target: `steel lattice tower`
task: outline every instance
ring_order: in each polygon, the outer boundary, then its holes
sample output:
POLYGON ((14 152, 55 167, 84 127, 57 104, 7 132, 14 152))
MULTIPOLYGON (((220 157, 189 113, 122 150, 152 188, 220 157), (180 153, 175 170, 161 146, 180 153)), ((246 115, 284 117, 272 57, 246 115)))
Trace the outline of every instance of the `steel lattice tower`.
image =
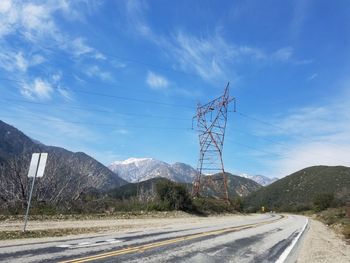
POLYGON ((215 99, 204 105, 197 104, 197 113, 192 120, 197 122, 197 128, 199 135, 200 152, 197 167, 197 175, 193 183, 193 187, 192 192, 193 196, 198 196, 203 186, 202 184, 209 184, 213 187, 218 188, 218 183, 214 184, 212 175, 216 173, 222 173, 222 178, 218 178, 222 181, 220 189, 216 189, 223 195, 223 199, 228 200, 227 178, 225 173, 222 155, 227 118, 228 106, 231 101, 235 102, 235 98, 230 98, 229 93, 229 82, 226 87, 223 95, 215 99), (206 180, 202 180, 202 176, 206 176, 206 180))

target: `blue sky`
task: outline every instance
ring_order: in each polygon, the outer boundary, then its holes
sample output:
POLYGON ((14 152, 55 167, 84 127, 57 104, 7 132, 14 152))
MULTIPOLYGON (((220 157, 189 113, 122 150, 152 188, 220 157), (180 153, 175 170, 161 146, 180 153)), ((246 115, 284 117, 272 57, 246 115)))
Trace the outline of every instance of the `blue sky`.
POLYGON ((198 102, 204 103, 220 95, 229 80, 231 84, 231 95, 236 97, 238 113, 229 113, 224 153, 225 168, 234 173, 261 174, 280 177, 307 166, 321 164, 350 166, 349 152, 350 144, 350 8, 348 1, 309 1, 305 0, 287 1, 67 1, 17 1, 1 0, 0 5, 0 119, 12 124, 28 135, 48 145, 61 146, 73 151, 84 151, 104 164, 132 157, 153 157, 170 163, 180 161, 196 166, 199 148, 197 135, 191 128, 191 120, 198 102))

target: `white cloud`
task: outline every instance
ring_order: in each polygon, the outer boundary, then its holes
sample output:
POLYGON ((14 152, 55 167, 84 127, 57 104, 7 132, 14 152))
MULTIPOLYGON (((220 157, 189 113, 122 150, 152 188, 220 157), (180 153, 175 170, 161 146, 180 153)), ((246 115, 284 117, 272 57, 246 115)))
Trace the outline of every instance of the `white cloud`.
POLYGON ((150 88, 158 90, 165 89, 168 87, 169 83, 169 81, 164 77, 160 75, 150 71, 149 70, 146 79, 146 83, 148 84, 150 88))
POLYGON ((73 55, 78 56, 86 55, 93 58, 100 59, 105 59, 103 54, 86 44, 85 40, 79 37, 74 38, 62 32, 56 22, 56 16, 58 13, 66 15, 70 17, 79 17, 74 14, 82 14, 80 5, 81 1, 76 1, 72 2, 63 0, 57 1, 37 2, 7 1, 0 4, 0 39, 12 34, 23 37, 23 39, 32 43, 38 44, 46 46, 49 41, 52 46, 73 54, 73 55), (78 9, 78 13, 75 10, 78 9))
POLYGON ((95 65, 87 68, 85 72, 89 77, 97 77, 105 81, 107 80, 111 80, 112 78, 112 76, 110 72, 101 70, 97 65, 95 65))
POLYGON ((5 13, 9 11, 11 7, 12 3, 11 0, 2 0, 0 3, 0 13, 5 13))
POLYGON ((44 100, 50 99, 53 92, 53 90, 52 85, 48 82, 40 78, 36 78, 33 83, 29 84, 24 84, 21 88, 21 92, 23 96, 33 99, 37 99, 44 100))
POLYGON ((350 146, 350 111, 349 96, 345 98, 332 101, 322 106, 312 106, 294 110, 287 117, 274 119, 272 122, 282 129, 278 130, 269 130, 270 135, 286 136, 287 140, 285 145, 276 147, 275 151, 285 157, 278 160, 273 160, 269 162, 273 170, 273 174, 279 176, 286 175, 306 167, 314 165, 343 165, 350 166, 349 152, 350 146))
POLYGON ((315 73, 311 75, 306 79, 309 81, 313 80, 319 76, 317 75, 319 74, 315 73))
POLYGON ((125 7, 127 15, 128 22, 127 24, 133 29, 131 30, 136 30, 137 33, 145 36, 152 35, 153 35, 152 29, 149 27, 146 21, 145 16, 145 12, 148 8, 148 7, 145 1, 131 0, 127 1, 125 1, 125 7))
POLYGON ((290 47, 287 47, 279 49, 272 54, 273 58, 275 59, 283 62, 288 61, 290 60, 293 54, 293 49, 290 47))
POLYGON ((23 26, 28 29, 31 30, 36 30, 45 31, 54 27, 50 12, 47 7, 43 5, 39 5, 31 3, 30 3, 23 5, 21 18, 23 26))
POLYGON ((126 135, 130 133, 130 131, 126 129, 118 129, 113 131, 116 133, 122 135, 126 135))
POLYGON ((57 90, 62 97, 67 101, 72 101, 73 99, 69 91, 66 89, 59 86, 57 89, 57 90))
POLYGON ((86 44, 84 39, 80 38, 76 38, 71 42, 71 46, 73 49, 74 54, 77 56, 83 55, 89 53, 91 53, 93 50, 93 48, 92 48, 87 45, 86 44))
POLYGON ((5 69, 5 70, 13 72, 18 70, 22 72, 26 72, 29 67, 35 66, 41 64, 45 61, 44 57, 40 56, 41 55, 26 56, 23 51, 18 51, 16 52, 9 49, 5 52, 0 53, 0 67, 5 69))
POLYGON ((28 62, 27 61, 23 56, 22 52, 20 52, 15 55, 15 65, 22 71, 26 71, 28 66, 28 62))
POLYGON ((294 5, 294 9, 292 13, 292 18, 290 24, 290 30, 291 38, 294 39, 298 38, 301 32, 302 34, 303 25, 304 25, 308 15, 309 11, 310 9, 311 11, 312 3, 314 1, 299 0, 295 0, 297 1, 293 1, 294 5))
POLYGON ((234 81, 237 79, 237 65, 240 63, 265 62, 277 62, 292 63, 296 65, 310 63, 310 61, 304 60, 299 61, 293 58, 293 48, 289 47, 285 47, 271 52, 267 52, 258 47, 246 45, 240 45, 230 42, 218 33, 208 34, 200 36, 189 34, 183 31, 171 34, 168 36, 159 34, 153 31, 152 27, 147 23, 147 12, 148 6, 142 1, 133 0, 125 3, 126 18, 128 26, 133 28, 128 31, 135 35, 135 33, 160 47, 170 61, 174 63, 174 67, 191 74, 195 74, 199 76, 203 79, 211 82, 224 79, 234 81))
POLYGON ((173 56, 183 70, 197 73, 200 76, 204 79, 208 80, 223 76, 225 71, 225 66, 229 59, 231 59, 234 54, 234 49, 222 38, 218 36, 207 38, 199 38, 185 34, 181 32, 175 36, 173 43, 168 43, 169 47, 168 51, 173 50, 173 56))

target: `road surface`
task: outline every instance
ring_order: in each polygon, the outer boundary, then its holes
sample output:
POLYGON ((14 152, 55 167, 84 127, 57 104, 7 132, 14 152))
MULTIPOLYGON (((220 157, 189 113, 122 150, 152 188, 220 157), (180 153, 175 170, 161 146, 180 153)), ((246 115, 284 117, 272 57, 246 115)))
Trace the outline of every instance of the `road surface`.
POLYGON ((29 244, 0 243, 0 262, 221 262, 292 262, 296 257, 299 237, 301 237, 308 220, 303 216, 290 215, 264 214, 245 217, 224 217, 219 220, 215 218, 195 223, 187 223, 160 226, 156 228, 146 228, 142 230, 111 234, 97 234, 93 236, 61 240, 53 239, 43 242, 37 241, 29 244))

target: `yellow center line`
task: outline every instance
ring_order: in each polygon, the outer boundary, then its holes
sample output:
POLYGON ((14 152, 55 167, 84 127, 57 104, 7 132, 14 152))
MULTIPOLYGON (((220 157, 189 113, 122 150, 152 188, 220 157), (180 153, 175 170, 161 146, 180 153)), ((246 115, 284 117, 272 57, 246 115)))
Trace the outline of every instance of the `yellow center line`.
POLYGON ((205 232, 190 235, 171 239, 138 246, 121 249, 115 251, 89 256, 61 262, 59 263, 78 263, 91 261, 111 257, 126 254, 137 252, 142 252, 146 250, 184 241, 196 239, 202 237, 213 235, 217 235, 230 232, 233 232, 246 229, 273 223, 280 220, 286 216, 281 215, 281 218, 269 221, 262 222, 260 223, 250 224, 239 226, 223 229, 217 230, 213 230, 205 232))

